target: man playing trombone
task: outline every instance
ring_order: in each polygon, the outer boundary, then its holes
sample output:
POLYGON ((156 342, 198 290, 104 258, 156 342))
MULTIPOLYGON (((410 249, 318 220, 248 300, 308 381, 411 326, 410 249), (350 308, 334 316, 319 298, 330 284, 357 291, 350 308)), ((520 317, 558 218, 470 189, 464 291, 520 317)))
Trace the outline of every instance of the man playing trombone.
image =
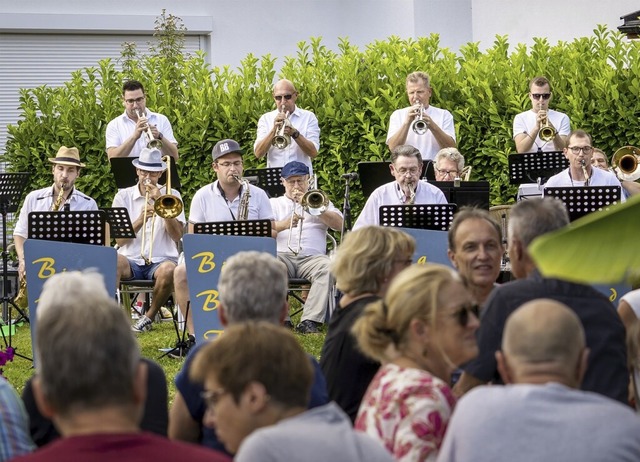
POLYGON ((301 162, 308 166, 311 174, 313 173, 311 162, 318 154, 320 131, 317 118, 312 112, 301 108, 296 105, 298 93, 293 83, 283 78, 274 85, 273 94, 276 109, 261 116, 258 122, 257 137, 254 147, 255 156, 259 159, 267 155, 267 167, 281 167, 291 161, 301 162))
POLYGON ((516 115, 513 124, 513 136, 516 146, 517 153, 523 153, 541 151, 562 151, 566 146, 568 136, 571 131, 569 117, 563 113, 549 109, 549 105, 553 98, 549 80, 545 77, 541 76, 531 79, 529 86, 529 96, 531 103, 531 109, 516 115))
POLYGON ((278 258, 286 264, 289 277, 298 277, 308 279, 312 285, 305 303, 301 320, 296 329, 299 333, 319 333, 318 327, 324 322, 326 309, 329 299, 330 287, 332 283, 329 268, 329 258, 326 254, 326 233, 328 229, 340 230, 342 226, 342 214, 328 199, 325 193, 318 190, 309 191, 309 168, 301 162, 291 161, 283 167, 281 175, 285 191, 285 196, 270 199, 275 218, 275 228, 277 232, 277 248, 278 258))
POLYGON ((133 327, 134 332, 143 332, 151 329, 154 317, 170 296, 173 290, 173 273, 178 261, 177 242, 181 239, 186 221, 179 192, 173 189, 168 192, 166 186, 157 185, 163 171, 168 168, 158 149, 145 149, 132 162, 136 169, 138 184, 118 191, 113 201, 113 207, 122 207, 126 208, 133 223, 133 227, 136 237, 118 239, 117 281, 133 279, 155 280, 151 304, 148 311, 140 317, 133 327), (165 200, 168 196, 175 205, 168 213, 156 206, 156 201, 161 197, 165 200))
POLYGON ((430 99, 432 92, 429 76, 423 72, 413 72, 406 77, 406 90, 410 106, 394 111, 390 117, 389 128, 386 143, 391 151, 402 145, 411 145, 419 150, 423 160, 433 160, 439 149, 456 146, 455 132, 452 114, 448 111, 430 105, 430 99))
POLYGON ((166 116, 150 111, 146 106, 146 97, 142 83, 134 80, 129 80, 123 84, 123 102, 125 109, 124 113, 110 121, 106 130, 106 148, 109 159, 116 157, 139 157, 145 147, 161 149, 163 155, 171 155, 177 162, 179 155, 171 124, 166 116))

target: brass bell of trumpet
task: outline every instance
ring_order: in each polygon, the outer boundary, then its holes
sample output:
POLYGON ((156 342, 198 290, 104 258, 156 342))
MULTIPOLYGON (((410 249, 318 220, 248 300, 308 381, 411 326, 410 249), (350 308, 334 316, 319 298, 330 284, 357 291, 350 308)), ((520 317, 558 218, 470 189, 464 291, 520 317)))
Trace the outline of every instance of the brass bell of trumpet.
POLYGON ((424 118, 423 112, 424 108, 421 103, 419 106, 419 112, 411 124, 411 128, 414 133, 418 135, 423 135, 428 131, 429 125, 427 121, 424 118))
MULTIPOLYGON (((150 127, 147 122, 147 129, 145 132, 147 139, 147 143, 146 147, 150 149, 155 149, 162 150, 162 141, 154 138, 153 134, 150 127)), ((135 111, 139 119, 144 116, 136 109, 135 111)))
POLYGON ((552 141, 555 137, 557 133, 555 129, 549 123, 548 114, 541 122, 541 126, 538 133, 538 137, 542 140, 546 142, 552 141))
POLYGON ((635 181, 640 178, 640 151, 638 148, 631 146, 624 146, 615 151, 611 159, 611 167, 620 180, 635 181))
POLYGON ((288 116, 289 116, 288 110, 285 115, 285 119, 282 121, 273 138, 271 144, 275 147, 279 149, 284 149, 291 144, 291 136, 285 133, 285 129, 289 124, 288 116))

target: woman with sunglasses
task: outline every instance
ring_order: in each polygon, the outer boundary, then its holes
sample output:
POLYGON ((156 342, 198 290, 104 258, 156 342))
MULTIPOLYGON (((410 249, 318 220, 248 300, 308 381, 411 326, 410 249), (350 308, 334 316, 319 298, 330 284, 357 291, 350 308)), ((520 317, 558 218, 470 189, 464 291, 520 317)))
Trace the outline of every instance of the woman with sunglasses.
POLYGON ((449 268, 438 264, 413 265, 402 271, 393 281, 383 300, 370 304, 352 329, 360 348, 367 356, 384 363, 370 384, 362 401, 354 427, 381 441, 397 461, 435 460, 456 400, 449 386, 451 375, 457 366, 475 357, 478 351, 474 332, 479 327, 478 306, 455 272, 449 268))

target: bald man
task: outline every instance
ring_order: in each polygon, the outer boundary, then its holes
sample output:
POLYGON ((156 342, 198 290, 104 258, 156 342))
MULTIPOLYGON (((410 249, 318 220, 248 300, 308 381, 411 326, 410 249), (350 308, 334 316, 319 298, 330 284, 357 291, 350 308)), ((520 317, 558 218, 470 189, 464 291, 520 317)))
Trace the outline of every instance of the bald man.
POLYGON ((578 390, 587 366, 588 350, 581 322, 577 315, 566 305, 550 299, 537 299, 527 303, 512 313, 506 322, 501 351, 496 353, 499 369, 506 386, 479 387, 463 397, 458 403, 439 454, 438 461, 472 460, 476 462, 503 460, 534 461, 640 461, 640 418, 630 408, 602 395, 578 390))
POLYGON ((283 79, 274 84, 273 96, 276 109, 261 116, 258 122, 257 133, 257 138, 254 144, 254 154, 259 159, 267 156, 267 167, 282 167, 286 164, 293 161, 301 162, 308 166, 312 176, 313 172, 311 161, 317 156, 320 145, 320 131, 317 118, 313 112, 298 107, 296 103, 299 93, 291 81, 283 79), (284 123, 284 134, 289 136, 290 143, 284 147, 277 147, 272 145, 273 138, 280 129, 284 123))

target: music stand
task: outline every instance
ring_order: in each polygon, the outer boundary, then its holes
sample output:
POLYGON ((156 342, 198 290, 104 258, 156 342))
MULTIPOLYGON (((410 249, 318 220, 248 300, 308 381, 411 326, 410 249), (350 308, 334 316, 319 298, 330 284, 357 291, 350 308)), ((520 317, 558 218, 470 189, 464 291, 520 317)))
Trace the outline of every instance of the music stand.
POLYGON ((283 196, 285 192, 285 188, 281 181, 281 175, 282 167, 276 167, 274 168, 262 168, 248 169, 244 171, 244 177, 255 176, 258 178, 257 185, 267 193, 269 197, 273 198, 283 196))
MULTIPOLYGON (((395 181, 395 179, 391 174, 389 166, 392 163, 388 161, 374 162, 360 162, 357 164, 360 181, 364 197, 368 198, 376 188, 390 182, 395 181)), ((421 177, 430 180, 435 180, 435 173, 432 160, 423 161, 423 167, 421 177)))
POLYGON ((209 234, 226 235, 243 236, 266 237, 271 237, 271 220, 246 220, 244 221, 235 221, 194 223, 194 234, 209 234))
POLYGON ((111 208, 99 208, 106 213, 106 219, 110 226, 110 231, 111 237, 115 239, 136 238, 132 223, 129 216, 128 210, 124 207, 115 207, 111 208))
POLYGON ((415 204, 411 205, 384 205, 379 208, 379 221, 380 225, 385 226, 424 229, 431 230, 448 231, 450 224, 457 209, 456 204, 415 204))
POLYGON ((490 201, 490 189, 489 182, 485 181, 461 181, 457 187, 455 181, 429 181, 430 184, 439 188, 444 194, 448 202, 456 204, 458 208, 466 206, 478 207, 489 211, 490 201))
POLYGON ((564 155, 562 151, 546 151, 548 152, 526 153, 521 154, 513 153, 508 155, 508 159, 510 179, 510 184, 535 183, 539 185, 544 183, 552 176, 569 167, 569 161, 564 155))
POLYGON ((0 173, 0 213, 2 216, 2 266, 3 273, 2 304, 2 315, 3 325, 7 319, 9 326, 9 338, 8 343, 5 336, 4 329, 0 328, 5 347, 13 350, 15 355, 28 360, 31 360, 25 356, 15 353, 15 349, 12 345, 11 312, 12 307, 16 309, 20 316, 29 322, 29 320, 24 311, 17 307, 13 300, 9 295, 8 261, 9 255, 7 248, 7 217, 8 213, 16 212, 31 173, 23 172, 18 173, 0 173))
POLYGON ((106 212, 101 210, 94 210, 90 211, 40 211, 30 212, 28 218, 28 239, 35 239, 96 245, 105 245, 106 237, 106 212))
POLYGON ((567 209, 571 222, 585 215, 596 211, 605 210, 612 204, 620 202, 621 198, 621 187, 617 186, 588 186, 586 187, 549 187, 544 189, 544 195, 555 197, 563 201, 567 209))
MULTIPOLYGON (((115 180, 117 188, 121 189, 133 186, 138 183, 138 178, 135 167, 131 162, 137 157, 123 157, 121 158, 111 158, 110 163, 111 171, 115 180)), ((177 171, 175 159, 170 155, 171 183, 172 189, 181 190, 181 182, 177 171)), ((159 178, 158 183, 166 185, 166 169, 159 178)))

